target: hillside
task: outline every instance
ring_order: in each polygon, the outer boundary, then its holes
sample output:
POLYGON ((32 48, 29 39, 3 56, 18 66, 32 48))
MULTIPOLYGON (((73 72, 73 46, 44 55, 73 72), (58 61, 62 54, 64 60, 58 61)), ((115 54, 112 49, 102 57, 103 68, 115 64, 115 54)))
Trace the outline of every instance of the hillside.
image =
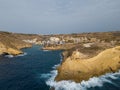
POLYGON ((15 55, 23 53, 22 52, 20 49, 22 48, 31 47, 32 44, 24 42, 23 40, 26 39, 30 39, 39 38, 37 37, 41 38, 39 36, 35 35, 25 34, 21 34, 15 33, 5 32, 1 31, 0 34, 0 54, 10 54, 15 55))

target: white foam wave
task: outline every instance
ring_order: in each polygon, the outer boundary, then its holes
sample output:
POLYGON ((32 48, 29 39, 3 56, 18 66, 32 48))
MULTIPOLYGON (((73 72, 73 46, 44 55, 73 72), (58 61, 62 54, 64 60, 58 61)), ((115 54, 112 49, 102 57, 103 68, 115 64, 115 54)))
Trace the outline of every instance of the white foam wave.
POLYGON ((15 56, 11 55, 5 55, 5 57, 9 58, 13 58, 15 56))
POLYGON ((42 50, 45 52, 51 51, 49 50, 42 50))
POLYGON ((55 81, 54 80, 57 74, 57 70, 52 70, 50 74, 51 74, 49 78, 46 82, 46 84, 50 86, 50 87, 54 87, 55 89, 56 90, 87 90, 89 88, 99 86, 97 87, 102 87, 104 83, 110 83, 116 85, 109 79, 117 79, 119 74, 120 77, 120 71, 115 73, 110 73, 103 75, 99 77, 95 77, 91 78, 87 81, 84 81, 84 80, 80 83, 75 83, 74 81, 70 81, 69 79, 69 81, 65 81, 65 80, 57 82, 55 81))
POLYGON ((6 55, 4 56, 8 58, 19 57, 27 55, 27 53, 22 53, 24 54, 20 54, 16 56, 10 55, 6 55))
POLYGON ((27 55, 26 51, 25 53, 17 55, 18 56, 23 56, 27 55))
POLYGON ((51 75, 50 73, 46 74, 41 74, 40 78, 47 79, 52 76, 51 75))
POLYGON ((63 58, 62 54, 60 52, 60 62, 62 62, 63 58))
POLYGON ((58 65, 55 65, 51 68, 55 69, 61 64, 56 64, 58 65))
MULTIPOLYGON (((119 78, 120 76, 120 71, 115 73, 108 73, 99 77, 95 77, 91 78, 87 81, 84 81, 84 79, 81 83, 77 83, 75 82, 70 80, 66 81, 67 80, 60 81, 58 82, 54 81, 56 76, 57 76, 58 72, 57 73, 56 66, 57 68, 60 64, 56 65, 52 68, 56 70, 51 71, 49 74, 46 75, 50 75, 46 77, 47 79, 46 84, 51 87, 52 87, 56 90, 87 90, 89 88, 99 86, 97 87, 102 87, 104 83, 109 83, 115 85, 117 85, 111 81, 113 80, 114 78, 114 80, 119 78)), ((62 61, 62 56, 60 53, 61 59, 60 61, 62 61)))

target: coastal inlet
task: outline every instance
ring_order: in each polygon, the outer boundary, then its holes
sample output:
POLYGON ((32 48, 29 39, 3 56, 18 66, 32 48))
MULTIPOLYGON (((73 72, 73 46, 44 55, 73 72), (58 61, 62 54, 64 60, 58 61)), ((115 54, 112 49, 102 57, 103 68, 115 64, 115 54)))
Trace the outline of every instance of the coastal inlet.
POLYGON ((60 64, 61 56, 62 51, 52 51, 40 50, 41 46, 33 46, 33 47, 25 49, 22 49, 22 51, 26 53, 26 54, 13 57, 8 57, 10 56, 4 57, 0 57, 0 90, 49 90, 51 86, 52 87, 56 90, 119 90, 120 88, 120 72, 106 74, 99 77, 95 77, 91 78, 87 81, 83 81, 80 83, 76 83, 72 81, 65 81, 65 80, 57 82, 55 81, 54 80, 57 74, 58 74, 56 68, 60 64))

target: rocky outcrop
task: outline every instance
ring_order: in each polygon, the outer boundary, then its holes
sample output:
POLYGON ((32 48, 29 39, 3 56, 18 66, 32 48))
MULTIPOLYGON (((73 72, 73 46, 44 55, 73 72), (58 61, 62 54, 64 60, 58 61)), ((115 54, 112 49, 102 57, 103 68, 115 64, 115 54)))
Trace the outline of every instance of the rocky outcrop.
POLYGON ((17 55, 23 53, 21 50, 23 48, 31 47, 33 45, 25 42, 23 42, 23 39, 29 39, 30 38, 31 40, 32 37, 35 38, 35 35, 20 34, 13 33, 5 32, 0 31, 0 55, 9 54, 13 55, 17 55))
POLYGON ((91 58, 85 58, 89 56, 87 56, 82 53, 81 53, 78 51, 74 51, 71 56, 67 57, 64 61, 58 68, 58 74, 56 78, 55 79, 56 81, 65 80, 72 80, 76 82, 81 82, 83 80, 88 80, 89 78, 99 76, 109 72, 115 72, 119 70, 120 68, 120 46, 118 46, 113 48, 107 49, 105 50, 98 54, 98 55, 91 58))
POLYGON ((14 46, 12 47, 9 42, 8 46, 6 43, 6 45, 4 44, 0 41, 0 55, 7 54, 17 55, 22 53, 22 51, 18 49, 14 46))
POLYGON ((28 45, 24 46, 24 45, 18 48, 18 46, 12 45, 9 43, 8 45, 6 44, 2 44, 4 43, 0 42, 0 55, 7 55, 5 54, 16 55, 24 53, 20 50, 21 48, 30 47, 32 45, 28 45))

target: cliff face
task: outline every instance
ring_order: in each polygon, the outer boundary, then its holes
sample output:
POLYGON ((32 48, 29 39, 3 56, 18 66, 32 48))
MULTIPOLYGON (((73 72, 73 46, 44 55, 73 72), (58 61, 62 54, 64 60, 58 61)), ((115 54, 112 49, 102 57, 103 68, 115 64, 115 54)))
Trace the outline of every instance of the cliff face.
POLYGON ((18 49, 14 47, 12 47, 8 45, 7 46, 5 45, 1 42, 0 43, 0 54, 10 54, 14 55, 21 54, 23 52, 18 49))
POLYGON ((114 48, 107 49, 103 51, 96 56, 91 58, 88 58, 88 56, 84 54, 79 52, 80 51, 74 51, 70 56, 66 58, 62 64, 58 67, 58 74, 56 78, 55 79, 56 81, 65 80, 72 80, 76 82, 81 82, 83 80, 87 80, 92 77, 97 76, 99 76, 109 72, 114 72, 118 71, 119 68, 120 70, 120 46, 118 46, 114 48))
POLYGON ((20 34, 5 32, 0 32, 0 55, 3 54, 8 54, 17 55, 23 53, 20 49, 23 48, 27 47, 31 47, 32 45, 28 43, 23 42, 23 39, 35 38, 36 35, 30 35, 24 34, 20 34))

